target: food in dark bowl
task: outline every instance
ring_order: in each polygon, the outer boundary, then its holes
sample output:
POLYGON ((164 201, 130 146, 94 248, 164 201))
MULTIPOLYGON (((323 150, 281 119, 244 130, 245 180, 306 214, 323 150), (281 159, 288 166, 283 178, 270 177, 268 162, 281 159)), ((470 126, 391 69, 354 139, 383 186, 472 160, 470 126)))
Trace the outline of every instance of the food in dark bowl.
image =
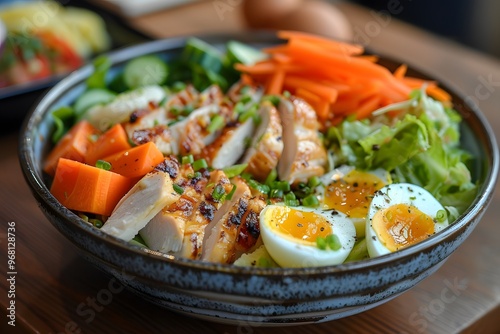
POLYGON ((280 325, 326 321, 361 312, 397 296, 434 272, 463 241, 479 221, 491 197, 498 172, 498 151, 492 132, 482 115, 452 92, 425 79, 422 74, 390 60, 364 55, 361 47, 292 32, 279 33, 290 41, 284 46, 268 35, 228 36, 157 41, 114 53, 70 75, 46 95, 25 122, 20 149, 21 167, 46 217, 81 250, 84 256, 147 299, 176 311, 215 321, 261 323, 280 325))

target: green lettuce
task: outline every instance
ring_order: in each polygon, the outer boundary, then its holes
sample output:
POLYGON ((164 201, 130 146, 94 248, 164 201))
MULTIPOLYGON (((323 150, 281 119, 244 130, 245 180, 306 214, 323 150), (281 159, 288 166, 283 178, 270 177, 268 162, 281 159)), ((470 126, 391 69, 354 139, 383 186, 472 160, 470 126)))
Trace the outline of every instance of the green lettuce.
POLYGON ((382 112, 376 112, 377 117, 370 121, 347 120, 329 131, 328 135, 334 165, 348 164, 360 169, 369 170, 381 168, 391 172, 394 182, 407 182, 421 186, 433 194, 447 209, 452 221, 468 207, 476 195, 477 187, 473 182, 467 164, 472 157, 469 153, 460 148, 460 138, 459 125, 462 119, 454 109, 444 107, 441 103, 430 98, 422 91, 416 91, 410 100, 398 105, 396 109, 401 110, 397 119, 391 121, 392 125, 385 125, 388 119, 383 114, 391 109, 386 107, 382 112))

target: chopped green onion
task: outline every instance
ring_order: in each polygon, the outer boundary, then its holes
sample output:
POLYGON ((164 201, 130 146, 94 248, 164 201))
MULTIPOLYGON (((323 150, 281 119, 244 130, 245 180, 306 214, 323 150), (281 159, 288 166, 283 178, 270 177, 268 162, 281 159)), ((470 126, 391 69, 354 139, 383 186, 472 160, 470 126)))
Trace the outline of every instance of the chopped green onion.
POLYGON ((441 223, 442 222, 444 222, 447 218, 447 214, 445 210, 438 210, 436 214, 436 220, 441 223))
POLYGON ((298 200, 296 199, 285 199, 284 202, 286 206, 298 206, 300 204, 298 200))
POLYGON ((188 156, 183 156, 181 160, 181 162, 183 165, 186 164, 190 164, 194 162, 194 158, 193 155, 186 155, 188 156))
POLYGON ((213 133, 221 129, 225 126, 225 122, 224 118, 220 115, 215 115, 211 120, 211 121, 208 127, 207 126, 207 130, 209 133, 213 133))
POLYGON ((267 101, 271 102, 276 108, 279 105, 280 101, 280 97, 276 95, 266 95, 265 97, 264 95, 263 101, 267 101))
POLYGON ((247 172, 243 172, 241 175, 241 176, 244 180, 248 182, 249 181, 251 180, 252 176, 251 174, 247 172))
POLYGON ((321 184, 320 178, 317 176, 312 176, 308 181, 308 185, 310 188, 314 188, 321 184))
POLYGON ((277 173, 276 169, 273 169, 268 175, 266 178, 264 183, 268 185, 269 185, 274 181, 275 181, 277 177, 277 173))
POLYGON ((270 198, 283 198, 284 194, 282 190, 278 189, 271 189, 270 194, 270 198))
POLYGON ((233 195, 234 195, 235 192, 237 187, 234 183, 233 185, 232 183, 233 187, 226 197, 226 199, 231 200, 233 195))
POLYGON ((268 194, 270 190, 269 186, 260 183, 252 179, 250 179, 249 181, 248 179, 248 184, 251 188, 255 189, 264 194, 268 194))
POLYGON ((203 175, 199 172, 194 172, 196 173, 190 174, 187 175, 188 179, 192 179, 199 178, 203 175))
POLYGON ((241 174, 246 168, 247 168, 248 164, 239 164, 224 168, 223 170, 227 177, 230 178, 234 177, 241 174))
POLYGON ((98 134, 93 134, 89 135, 88 139, 93 143, 94 143, 98 140, 99 136, 98 134))
POLYGON ((286 90, 283 92, 283 96, 288 99, 289 97, 290 99, 291 93, 287 90, 286 90))
POLYGON ((97 219, 90 219, 87 221, 97 228, 101 228, 103 226, 103 222, 101 220, 97 219))
POLYGON ((111 170, 112 166, 111 163, 108 162, 103 160, 97 160, 95 167, 96 165, 96 167, 107 171, 111 170))
POLYGON ((252 101, 252 100, 251 96, 247 95, 243 95, 245 96, 242 96, 239 102, 244 103, 242 104, 246 104, 252 101))
POLYGON ((244 103, 240 101, 241 102, 237 102, 234 107, 234 112, 238 114, 241 114, 245 112, 246 111, 246 107, 244 103))
POLYGON ((184 189, 180 186, 174 183, 173 185, 173 189, 180 195, 182 195, 184 191, 184 189))
POLYGON ((258 267, 269 268, 273 266, 270 260, 266 258, 262 257, 258 259, 257 264, 258 267))
POLYGON ((286 192, 290 191, 290 184, 286 181, 274 181, 269 184, 269 185, 272 189, 276 189, 281 190, 284 192, 286 192))
POLYGON ((342 246, 339 239, 337 235, 333 234, 331 234, 326 237, 326 243, 327 243, 329 248, 335 251, 340 249, 342 246))
POLYGON ((307 196, 302 200, 302 204, 305 206, 310 207, 316 207, 319 205, 319 201, 317 197, 314 195, 312 194, 307 196))
POLYGON ((226 194, 223 186, 219 184, 217 184, 214 188, 212 192, 212 198, 217 202, 222 200, 226 194))
POLYGON ((199 171, 199 170, 204 168, 208 168, 208 165, 205 159, 200 159, 193 162, 192 165, 194 171, 199 171))
POLYGON ((316 244, 318 248, 322 250, 326 250, 327 246, 327 242, 326 239, 320 236, 319 235, 316 239, 316 244))
POLYGON ((251 88, 250 86, 246 85, 244 86, 240 89, 240 94, 246 94, 250 92, 251 88))
POLYGON ((293 192, 289 192, 284 195, 284 200, 296 200, 296 197, 294 193, 293 192))
POLYGON ((86 215, 82 213, 79 213, 78 216, 83 220, 86 222, 90 221, 89 220, 89 217, 86 215))
POLYGON ((256 110, 255 110, 252 108, 249 109, 241 114, 240 115, 238 119, 238 121, 243 123, 244 122, 248 120, 251 117, 255 120, 256 117, 258 117, 256 110))

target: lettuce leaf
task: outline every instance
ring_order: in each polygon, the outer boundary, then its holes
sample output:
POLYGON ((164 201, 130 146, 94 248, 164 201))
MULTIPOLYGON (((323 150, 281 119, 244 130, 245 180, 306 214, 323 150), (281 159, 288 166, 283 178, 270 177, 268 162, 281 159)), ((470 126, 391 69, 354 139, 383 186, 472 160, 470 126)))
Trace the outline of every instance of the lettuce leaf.
MULTIPOLYGON (((469 206, 477 193, 477 185, 472 182, 470 172, 466 166, 471 155, 460 148, 460 138, 459 125, 462 119, 454 109, 443 107, 443 104, 428 97, 424 91, 419 91, 406 103, 400 103, 397 108, 403 107, 393 125, 384 125, 376 118, 371 121, 346 120, 333 130, 329 131, 328 137, 335 165, 348 164, 360 169, 369 170, 381 168, 391 172, 394 182, 409 182, 423 187, 433 194, 448 210, 450 216, 453 220, 469 206)), ((381 113, 376 112, 377 117, 381 118, 381 113)), ((391 110, 385 107, 383 112, 391 110)))

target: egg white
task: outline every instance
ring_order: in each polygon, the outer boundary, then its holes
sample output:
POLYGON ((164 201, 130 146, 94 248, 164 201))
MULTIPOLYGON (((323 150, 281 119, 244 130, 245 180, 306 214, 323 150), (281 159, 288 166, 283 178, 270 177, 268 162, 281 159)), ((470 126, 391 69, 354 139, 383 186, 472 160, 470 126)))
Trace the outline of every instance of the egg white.
POLYGON ((377 211, 385 209, 394 205, 401 204, 411 205, 415 207, 432 218, 434 222, 434 232, 437 233, 449 225, 448 218, 441 222, 437 222, 435 218, 438 211, 446 209, 439 203, 435 197, 425 189, 416 185, 405 183, 398 183, 386 186, 379 190, 375 195, 371 202, 366 220, 366 240, 368 252, 371 258, 387 254, 392 252, 379 240, 376 232, 371 223, 373 218, 377 211))
MULTIPOLYGON (((323 209, 329 209, 324 201, 325 195, 325 190, 332 182, 337 181, 342 179, 356 168, 353 166, 343 165, 335 169, 320 177, 321 184, 323 185, 316 188, 315 193, 321 204, 323 209)), ((356 230, 356 234, 358 238, 365 237, 365 233, 366 217, 359 217, 361 218, 347 216, 347 219, 350 219, 354 225, 356 230)), ((383 186, 392 183, 390 173, 383 169, 379 168, 371 171, 366 171, 366 173, 373 175, 381 180, 383 186)))
POLYGON ((276 263, 283 267, 311 267, 333 265, 343 263, 351 251, 356 240, 356 231, 354 226, 350 220, 342 213, 337 211, 316 209, 300 206, 291 208, 293 209, 306 212, 313 212, 324 217, 331 226, 341 245, 340 250, 333 250, 329 248, 323 250, 318 248, 316 243, 308 242, 294 237, 276 230, 269 221, 269 214, 272 214, 273 208, 279 205, 269 205, 260 213, 260 228, 262 240, 267 250, 276 263))

